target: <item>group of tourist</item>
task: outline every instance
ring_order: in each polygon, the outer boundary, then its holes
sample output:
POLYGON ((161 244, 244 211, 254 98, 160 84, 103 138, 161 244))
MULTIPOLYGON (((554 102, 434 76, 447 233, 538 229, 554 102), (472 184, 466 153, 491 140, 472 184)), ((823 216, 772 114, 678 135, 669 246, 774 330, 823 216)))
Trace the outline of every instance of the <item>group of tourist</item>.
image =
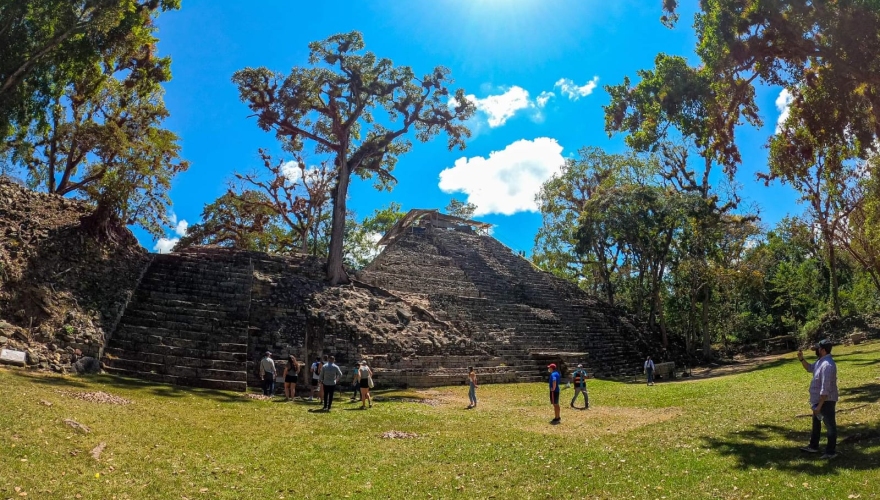
MULTIPOLYGON (((335 394, 342 383, 344 375, 341 369, 335 362, 335 357, 331 355, 316 358, 309 368, 311 388, 311 393, 308 400, 313 401, 316 395, 323 405, 320 411, 331 411, 335 394)), ((351 386, 354 392, 351 397, 352 402, 357 401, 359 395, 362 409, 372 408, 372 397, 370 390, 374 386, 373 373, 366 361, 361 360, 354 368, 352 373, 351 386)), ((297 361, 296 357, 291 354, 284 366, 283 375, 285 399, 292 402, 296 397, 296 391, 299 380, 299 376, 304 364, 297 361)), ((266 351, 260 362, 260 373, 263 384, 263 396, 274 396, 276 391, 277 366, 270 351, 266 351)))
MULTIPOLYGON (((829 459, 836 457, 837 428, 836 423, 836 404, 838 400, 837 367, 831 355, 832 343, 826 339, 814 344, 813 349, 818 359, 812 364, 805 360, 802 350, 798 350, 798 359, 806 371, 813 374, 809 390, 812 419, 812 430, 809 444, 800 450, 809 453, 820 453, 819 442, 823 422, 826 429, 827 444, 822 458, 829 459)), ((315 359, 309 370, 312 390, 308 400, 312 402, 316 394, 323 403, 321 411, 331 411, 334 395, 344 376, 342 370, 336 365, 334 356, 327 355, 315 359)), ((369 390, 373 387, 373 373, 365 361, 360 361, 353 369, 351 383, 353 391, 350 401, 355 402, 359 395, 363 410, 372 407, 372 397, 369 390)), ((549 395, 554 414, 551 424, 561 424, 559 400, 562 378, 554 362, 546 366, 549 374, 549 395)), ((288 401, 294 400, 300 372, 303 366, 296 359, 294 355, 290 355, 283 371, 284 393, 288 401)), ((275 394, 275 383, 277 375, 277 368, 271 352, 267 351, 259 363, 264 395, 271 396, 275 394)), ((589 400, 586 385, 587 373, 582 364, 578 364, 576 370, 571 373, 570 381, 575 389, 569 406, 574 409, 579 395, 583 395, 585 409, 589 409, 589 400)), ((477 408, 477 374, 474 367, 469 367, 467 378, 469 404, 467 409, 477 408)), ((654 363, 649 355, 643 366, 648 385, 654 385, 654 363)))

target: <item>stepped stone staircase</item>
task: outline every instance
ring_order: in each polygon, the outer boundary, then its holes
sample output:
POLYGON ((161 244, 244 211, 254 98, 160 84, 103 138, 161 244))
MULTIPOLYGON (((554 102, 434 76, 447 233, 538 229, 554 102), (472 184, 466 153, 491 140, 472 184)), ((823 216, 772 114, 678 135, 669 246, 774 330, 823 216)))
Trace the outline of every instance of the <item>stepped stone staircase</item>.
POLYGON ((370 286, 328 287, 324 281, 321 261, 304 256, 285 257, 215 248, 193 248, 180 253, 154 256, 102 353, 105 371, 165 383, 241 391, 258 384, 257 363, 265 349, 273 350, 279 363, 290 353, 307 362, 324 353, 335 354, 343 369, 360 359, 368 359, 381 385, 435 386, 463 383, 468 366, 477 368, 481 383, 532 382, 546 380, 546 365, 552 361, 569 367, 582 362, 597 376, 634 375, 641 367, 640 332, 619 312, 587 295, 573 285, 538 269, 492 237, 454 230, 427 228, 396 239, 356 278, 370 286), (377 324, 371 319, 395 314, 414 315, 399 324, 377 324), (429 342, 426 349, 413 349, 413 342, 429 342))
POLYGON ((157 254, 147 270, 104 351, 103 364, 107 372, 172 384, 232 390, 245 390, 247 382, 248 340, 248 322, 252 273, 248 255, 229 252, 194 251, 181 254, 157 254))
MULTIPOLYGON (((635 373, 641 365, 638 330, 621 317, 620 313, 590 297, 573 285, 537 268, 493 238, 461 231, 430 229, 408 234, 389 245, 358 277, 365 282, 404 294, 422 295, 430 300, 431 308, 484 345, 492 355, 472 362, 482 372, 489 371, 516 381, 536 381, 546 379, 546 367, 549 362, 563 363, 569 367, 582 361, 592 373, 601 376, 620 376, 635 373)), ((466 366, 454 359, 446 359, 442 370, 460 379, 466 366)))

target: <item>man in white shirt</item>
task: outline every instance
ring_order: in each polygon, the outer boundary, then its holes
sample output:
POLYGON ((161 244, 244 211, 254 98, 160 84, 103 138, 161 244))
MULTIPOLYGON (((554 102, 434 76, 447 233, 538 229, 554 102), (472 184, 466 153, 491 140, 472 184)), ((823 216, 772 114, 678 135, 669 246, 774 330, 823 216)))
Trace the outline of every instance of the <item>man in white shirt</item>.
POLYGON ((811 438, 808 446, 801 448, 801 450, 810 453, 818 453, 820 434, 823 421, 826 428, 827 447, 822 459, 831 459, 837 457, 836 448, 837 433, 836 418, 836 403, 839 398, 837 382, 837 367, 831 355, 832 345, 831 340, 825 339, 812 346, 819 360, 814 363, 806 363, 802 350, 798 350, 798 359, 806 371, 813 374, 812 380, 809 388, 810 402, 813 414, 811 438))
POLYGON ((323 410, 329 412, 331 409, 334 394, 338 383, 342 378, 343 375, 341 370, 335 363, 335 356, 329 356, 328 363, 323 366, 320 373, 323 390, 323 410))
POLYGON ((266 351, 264 356, 260 362, 260 367, 261 379, 263 383, 263 396, 273 396, 275 393, 275 383, 277 371, 274 360, 271 357, 272 353, 270 351, 266 351))
POLYGON ((655 366, 650 356, 648 356, 644 364, 644 369, 643 373, 647 374, 647 386, 654 386, 654 372, 655 366))

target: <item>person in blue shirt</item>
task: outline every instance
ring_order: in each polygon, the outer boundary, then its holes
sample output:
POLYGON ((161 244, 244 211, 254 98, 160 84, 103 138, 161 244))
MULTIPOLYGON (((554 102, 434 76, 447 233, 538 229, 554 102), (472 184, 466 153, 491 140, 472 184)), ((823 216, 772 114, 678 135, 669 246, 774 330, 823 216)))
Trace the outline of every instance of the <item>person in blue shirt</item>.
POLYGON ((556 424, 560 423, 560 408, 559 404, 560 386, 561 376, 557 369, 557 364, 550 364, 548 367, 548 372, 550 372, 549 385, 550 401, 554 408, 555 419, 551 420, 551 424, 556 424))
POLYGON ((585 404, 584 409, 589 409, 589 402, 586 384, 587 373, 582 364, 578 364, 576 369, 572 374, 571 379, 574 390, 574 396, 572 399, 570 404, 571 408, 576 408, 575 403, 578 397, 578 395, 582 393, 584 398, 585 404))

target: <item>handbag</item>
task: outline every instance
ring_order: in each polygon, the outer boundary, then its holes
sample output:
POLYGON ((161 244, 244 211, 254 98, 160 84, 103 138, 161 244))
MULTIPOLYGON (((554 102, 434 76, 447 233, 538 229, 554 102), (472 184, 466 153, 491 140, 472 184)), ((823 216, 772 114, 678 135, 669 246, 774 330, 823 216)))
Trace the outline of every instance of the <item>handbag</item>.
POLYGON ((369 388, 373 388, 374 387, 374 383, 372 377, 368 377, 368 384, 369 388))

